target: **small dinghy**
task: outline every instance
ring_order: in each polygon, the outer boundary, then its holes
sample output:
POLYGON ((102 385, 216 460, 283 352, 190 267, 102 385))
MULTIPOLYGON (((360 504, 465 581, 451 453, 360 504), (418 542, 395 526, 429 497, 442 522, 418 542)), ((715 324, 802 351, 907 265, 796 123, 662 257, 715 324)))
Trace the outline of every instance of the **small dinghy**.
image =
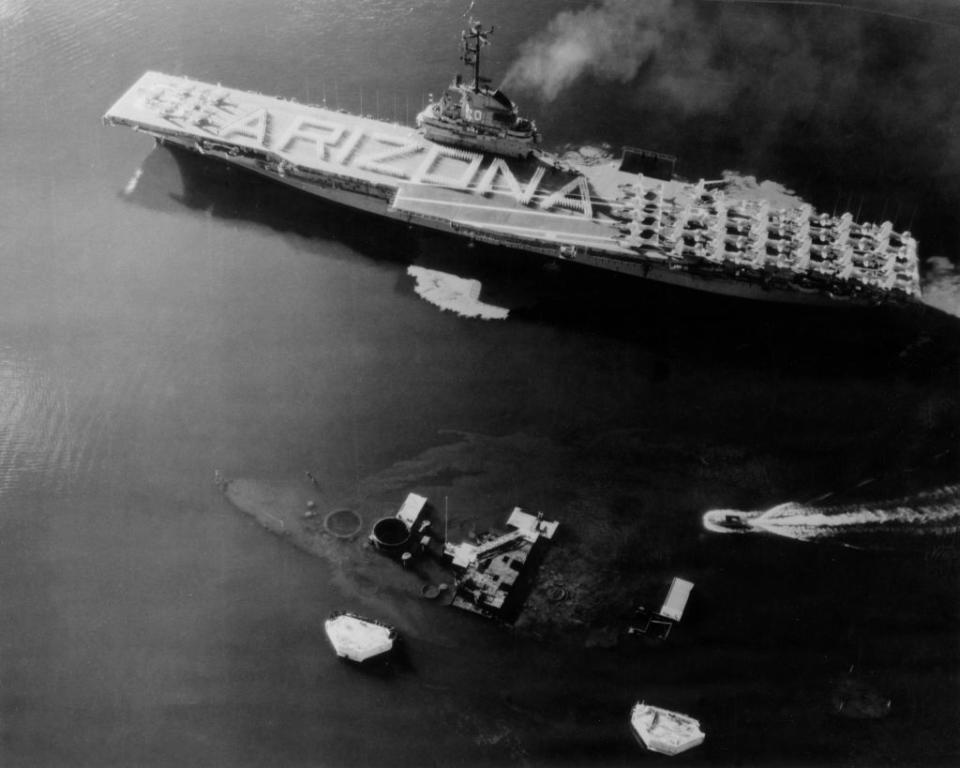
POLYGON ((632 731, 639 742, 648 750, 671 756, 677 755, 701 744, 705 737, 698 720, 688 716, 639 702, 632 708, 630 722, 632 731))
POLYGON ((325 623, 325 631, 334 650, 339 657, 361 663, 384 656, 392 650, 399 633, 393 628, 381 622, 369 619, 347 612, 333 612, 325 623))

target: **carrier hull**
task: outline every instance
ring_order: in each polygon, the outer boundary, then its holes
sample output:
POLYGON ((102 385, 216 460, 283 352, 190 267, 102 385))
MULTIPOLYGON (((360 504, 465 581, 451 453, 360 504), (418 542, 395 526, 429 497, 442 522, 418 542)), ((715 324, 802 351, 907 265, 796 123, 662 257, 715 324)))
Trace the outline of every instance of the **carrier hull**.
POLYGON ((433 142, 411 127, 148 71, 103 115, 107 124, 128 127, 168 143, 236 165, 337 204, 469 239, 664 283, 731 296, 776 302, 859 305, 915 300, 920 290, 851 290, 843 303, 835 300, 833 283, 800 291, 789 273, 771 274, 728 260, 708 260, 674 255, 629 236, 623 210, 632 206, 637 211, 643 183, 656 183, 659 196, 687 205, 703 188, 668 180, 651 181, 619 170, 614 162, 576 169, 535 160, 513 160, 433 142))

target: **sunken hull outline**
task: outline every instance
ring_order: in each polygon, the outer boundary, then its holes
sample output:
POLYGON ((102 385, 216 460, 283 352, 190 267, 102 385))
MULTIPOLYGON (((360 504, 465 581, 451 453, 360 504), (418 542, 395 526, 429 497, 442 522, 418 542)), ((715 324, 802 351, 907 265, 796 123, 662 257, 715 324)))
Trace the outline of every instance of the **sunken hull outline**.
MULTIPOLYGON (((654 248, 635 248, 623 244, 621 219, 600 212, 625 206, 626 200, 594 195, 594 184, 616 189, 636 180, 635 174, 606 171, 604 176, 587 167, 559 190, 543 181, 545 164, 530 179, 518 178, 507 162, 489 153, 474 153, 430 141, 410 127, 147 71, 103 116, 107 124, 127 127, 200 154, 212 156, 329 201, 413 225, 455 234, 464 238, 668 284, 728 296, 773 302, 809 305, 870 305, 883 302, 906 303, 917 297, 902 295, 853 295, 841 301, 826 291, 807 291, 758 279, 740 268, 705 271, 672 263, 654 248), (443 164, 456 166, 444 173, 443 164)), ((658 181, 660 189, 681 190, 691 185, 658 181)))

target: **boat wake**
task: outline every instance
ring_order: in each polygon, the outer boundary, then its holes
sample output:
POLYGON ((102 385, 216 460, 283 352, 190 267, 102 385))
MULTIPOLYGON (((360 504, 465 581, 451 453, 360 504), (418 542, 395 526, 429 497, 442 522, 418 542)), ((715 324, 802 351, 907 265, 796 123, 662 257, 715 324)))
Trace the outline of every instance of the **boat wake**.
POLYGON ((143 174, 143 169, 141 165, 134 173, 125 186, 123 193, 126 197, 132 195, 136 188, 143 174))
POLYGON ((847 538, 888 534, 899 536, 947 536, 960 533, 960 485, 952 485, 906 498, 867 504, 821 507, 790 502, 778 505, 765 511, 743 511, 724 509, 710 510, 703 515, 703 525, 706 530, 719 533, 768 533, 804 541, 847 538))
POLYGON ((960 269, 944 257, 933 257, 926 260, 927 272, 923 285, 923 299, 924 303, 956 317, 960 317, 960 269))
POLYGON ((444 310, 450 310, 463 317, 486 319, 506 319, 509 313, 508 309, 480 301, 481 283, 476 280, 467 279, 451 274, 415 266, 410 266, 406 272, 416 280, 415 292, 421 297, 444 310))

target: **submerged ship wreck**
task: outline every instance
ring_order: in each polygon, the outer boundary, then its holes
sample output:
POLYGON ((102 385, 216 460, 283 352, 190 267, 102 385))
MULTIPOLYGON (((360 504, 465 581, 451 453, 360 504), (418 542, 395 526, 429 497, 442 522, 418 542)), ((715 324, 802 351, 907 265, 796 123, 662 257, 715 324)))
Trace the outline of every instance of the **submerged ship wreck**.
POLYGON ((540 134, 500 89, 491 89, 480 73, 480 52, 490 33, 473 21, 464 36, 464 62, 474 67, 474 84, 464 84, 460 77, 417 116, 417 128, 154 72, 147 72, 103 115, 107 124, 128 127, 153 137, 157 142, 212 156, 333 202, 460 237, 653 280, 722 294, 779 302, 871 304, 912 302, 921 296, 916 243, 909 232, 895 232, 891 223, 856 223, 848 212, 838 216, 817 212, 794 196, 777 206, 756 190, 742 189, 723 181, 688 183, 673 178, 661 154, 626 150, 620 160, 576 167, 540 149, 540 134))

